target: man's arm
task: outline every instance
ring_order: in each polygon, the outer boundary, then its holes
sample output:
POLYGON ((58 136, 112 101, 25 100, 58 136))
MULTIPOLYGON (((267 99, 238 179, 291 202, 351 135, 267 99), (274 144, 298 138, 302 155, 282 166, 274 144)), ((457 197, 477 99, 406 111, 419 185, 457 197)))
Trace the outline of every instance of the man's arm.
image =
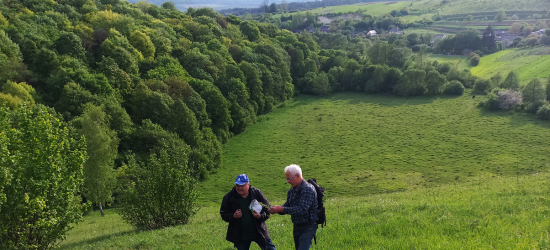
MULTIPOLYGON (((300 193, 298 199, 297 197, 298 203, 296 206, 284 206, 284 214, 288 214, 292 215, 301 214, 305 213, 313 203, 314 199, 315 199, 315 195, 314 191, 308 188, 303 188, 300 193)), ((286 202, 285 205, 287 204, 286 202)))
POLYGON ((220 209, 220 214, 223 220, 227 222, 232 222, 236 220, 234 217, 234 213, 231 209, 229 202, 229 198, 227 195, 223 197, 222 203, 220 209))

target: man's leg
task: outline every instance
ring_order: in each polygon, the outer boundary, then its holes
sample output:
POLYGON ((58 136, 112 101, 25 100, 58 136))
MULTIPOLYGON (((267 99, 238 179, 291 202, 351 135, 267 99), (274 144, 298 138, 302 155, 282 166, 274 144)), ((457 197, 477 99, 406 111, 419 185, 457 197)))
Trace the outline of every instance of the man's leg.
POLYGON ((297 250, 299 247, 299 238, 302 232, 301 227, 298 227, 294 226, 293 229, 293 236, 295 248, 297 250))
POLYGON ((240 240, 236 245, 235 243, 235 247, 239 250, 249 250, 250 246, 252 241, 250 240, 240 240))
MULTIPOLYGON (((310 249, 312 245, 312 241, 315 235, 318 228, 318 224, 313 224, 315 225, 310 225, 302 227, 300 231, 303 232, 299 235, 298 240, 298 245, 296 249, 299 250, 308 250, 310 249)), ((296 241, 296 236, 295 238, 295 243, 296 241)))
POLYGON ((263 250, 276 250, 275 246, 274 245, 271 240, 272 239, 268 239, 264 244, 262 236, 261 238, 260 236, 259 238, 254 241, 259 245, 259 247, 263 250))

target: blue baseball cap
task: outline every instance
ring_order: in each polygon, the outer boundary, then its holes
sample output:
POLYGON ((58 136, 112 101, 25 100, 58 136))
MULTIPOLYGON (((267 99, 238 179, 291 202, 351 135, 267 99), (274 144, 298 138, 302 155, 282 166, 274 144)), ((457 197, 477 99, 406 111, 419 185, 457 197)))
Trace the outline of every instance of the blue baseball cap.
POLYGON ((239 185, 243 185, 249 182, 249 177, 245 174, 240 174, 242 175, 238 175, 235 181, 235 184, 239 185))

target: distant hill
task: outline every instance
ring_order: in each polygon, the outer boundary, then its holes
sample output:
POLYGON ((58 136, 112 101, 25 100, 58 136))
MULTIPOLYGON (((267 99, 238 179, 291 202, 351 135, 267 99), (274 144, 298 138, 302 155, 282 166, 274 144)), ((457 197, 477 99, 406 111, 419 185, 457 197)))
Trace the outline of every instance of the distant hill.
MULTIPOLYGON (((184 10, 190 7, 194 8, 205 7, 209 7, 218 10, 236 8, 256 8, 260 6, 263 2, 263 0, 208 0, 204 1, 192 0, 172 0, 176 6, 180 10, 184 10)), ((169 0, 148 0, 147 2, 160 6, 163 3, 169 0)), ((288 2, 307 2, 309 1, 303 0, 293 0, 288 2)), ((134 3, 140 0, 129 0, 129 2, 134 3)), ((273 3, 275 1, 269 1, 269 4, 273 3)), ((274 3, 280 4, 280 0, 274 3)))

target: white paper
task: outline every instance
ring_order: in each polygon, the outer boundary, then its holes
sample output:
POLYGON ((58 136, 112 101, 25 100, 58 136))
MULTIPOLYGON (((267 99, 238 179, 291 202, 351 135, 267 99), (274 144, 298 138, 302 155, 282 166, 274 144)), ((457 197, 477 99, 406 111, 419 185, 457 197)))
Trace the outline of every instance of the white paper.
POLYGON ((253 200, 252 201, 250 205, 249 208, 251 211, 257 211, 255 212, 260 213, 262 209, 262 207, 256 199, 255 199, 253 200))

